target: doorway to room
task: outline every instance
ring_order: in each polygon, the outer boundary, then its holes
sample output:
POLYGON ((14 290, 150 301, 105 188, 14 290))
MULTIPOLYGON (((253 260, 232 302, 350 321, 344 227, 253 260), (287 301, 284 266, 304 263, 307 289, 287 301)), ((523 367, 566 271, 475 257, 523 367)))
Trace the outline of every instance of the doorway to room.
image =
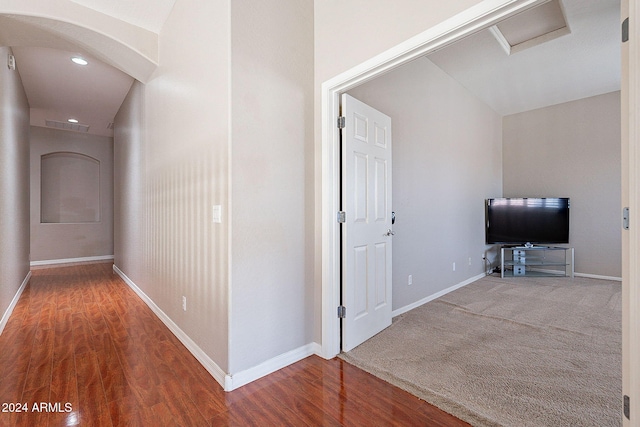
POLYGON ((442 48, 536 5, 546 2, 543 0, 516 0, 497 8, 483 3, 444 22, 440 25, 419 35, 383 53, 375 58, 375 65, 370 61, 335 77, 322 85, 322 183, 322 214, 323 222, 322 249, 323 266, 322 277, 322 354, 327 357, 332 357, 340 352, 341 331, 336 309, 341 303, 341 274, 340 265, 341 253, 339 224, 336 220, 336 213, 340 211, 340 130, 336 125, 336 118, 340 116, 340 97, 344 93, 430 53, 442 48))
MULTIPOLYGON (((513 2, 490 17, 480 14, 457 26, 447 20, 449 29, 437 34, 427 34, 421 42, 405 43, 376 58, 376 66, 357 67, 330 80, 323 85, 323 122, 326 126, 331 120, 327 117, 338 117, 336 111, 340 94, 375 78, 441 46, 479 30, 490 26, 502 19, 539 2, 513 2)), ((335 219, 335 212, 339 210, 335 187, 337 163, 334 156, 336 152, 334 145, 336 138, 336 130, 323 125, 323 275, 323 355, 337 354, 340 350, 339 334, 336 320, 329 317, 335 316, 335 306, 340 304, 340 293, 335 284, 339 282, 339 270, 333 260, 340 256, 340 247, 334 237, 335 224, 328 222, 329 217, 335 219)), ((628 89, 623 87, 623 104, 628 89)), ((623 133, 623 144, 629 138, 623 133)), ((623 257, 628 258, 629 252, 625 250, 623 257)), ((633 200, 626 203, 633 204, 633 200)), ((630 244, 637 245, 637 241, 630 244)))

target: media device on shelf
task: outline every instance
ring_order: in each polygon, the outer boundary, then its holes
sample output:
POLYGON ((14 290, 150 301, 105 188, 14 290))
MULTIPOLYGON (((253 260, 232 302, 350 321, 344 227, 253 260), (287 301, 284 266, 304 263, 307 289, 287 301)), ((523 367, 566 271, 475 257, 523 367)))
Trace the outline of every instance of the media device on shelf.
POLYGON ((562 244, 569 243, 569 218, 570 198, 493 198, 486 200, 486 243, 530 247, 535 245, 562 244))

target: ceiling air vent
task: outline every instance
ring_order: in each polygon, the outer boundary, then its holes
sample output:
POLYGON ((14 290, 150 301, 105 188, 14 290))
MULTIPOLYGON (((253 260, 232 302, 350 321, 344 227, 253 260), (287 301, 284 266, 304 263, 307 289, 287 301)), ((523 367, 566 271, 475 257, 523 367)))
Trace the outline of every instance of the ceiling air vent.
POLYGON ((88 132, 89 128, 89 125, 74 123, 64 122, 52 120, 46 120, 45 122, 46 126, 59 129, 76 131, 81 132, 88 132))
POLYGON ((109 124, 108 122, 107 129, 112 130, 114 129, 114 122, 110 122, 109 124))

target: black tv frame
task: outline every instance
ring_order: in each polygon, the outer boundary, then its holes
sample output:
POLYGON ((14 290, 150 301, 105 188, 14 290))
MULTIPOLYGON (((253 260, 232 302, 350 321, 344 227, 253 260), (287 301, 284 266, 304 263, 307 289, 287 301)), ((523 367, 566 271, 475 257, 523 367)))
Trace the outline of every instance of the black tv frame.
POLYGON ((569 244, 570 206, 570 197, 530 197, 502 198, 491 198, 485 200, 485 243, 529 247, 536 245, 569 244))

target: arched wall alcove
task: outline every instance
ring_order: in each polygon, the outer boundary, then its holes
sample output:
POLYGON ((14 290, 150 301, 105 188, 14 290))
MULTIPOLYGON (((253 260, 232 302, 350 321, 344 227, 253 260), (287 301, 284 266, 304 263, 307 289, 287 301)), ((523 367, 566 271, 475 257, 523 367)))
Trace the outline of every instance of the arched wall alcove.
POLYGON ((114 189, 113 156, 113 141, 111 137, 92 135, 36 126, 30 128, 30 233, 31 263, 35 265, 53 263, 60 260, 113 257, 114 189))
POLYGON ((84 154, 72 152, 53 152, 41 156, 41 223, 100 223, 101 213, 100 170, 101 164, 99 160, 84 154))

